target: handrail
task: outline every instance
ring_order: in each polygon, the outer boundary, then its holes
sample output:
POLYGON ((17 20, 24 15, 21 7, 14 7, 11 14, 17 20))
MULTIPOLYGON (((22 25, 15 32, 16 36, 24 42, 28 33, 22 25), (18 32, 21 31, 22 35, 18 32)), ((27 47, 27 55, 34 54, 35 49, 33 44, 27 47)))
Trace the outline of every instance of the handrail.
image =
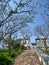
POLYGON ((49 65, 49 55, 44 54, 43 51, 36 47, 35 50, 37 56, 38 56, 40 63, 43 63, 40 65, 49 65))

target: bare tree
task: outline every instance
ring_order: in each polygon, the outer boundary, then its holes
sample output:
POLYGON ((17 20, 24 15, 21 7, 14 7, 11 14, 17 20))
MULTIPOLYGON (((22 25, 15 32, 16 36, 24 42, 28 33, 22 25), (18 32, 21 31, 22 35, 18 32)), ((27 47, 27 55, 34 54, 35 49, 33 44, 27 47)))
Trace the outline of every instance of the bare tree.
POLYGON ((49 1, 48 0, 44 3, 40 2, 37 3, 39 7, 42 11, 39 11, 40 15, 41 15, 42 19, 44 22, 44 24, 38 25, 34 27, 34 32, 35 36, 40 37, 38 38, 43 37, 45 38, 44 43, 44 45, 47 51, 47 49, 46 38, 48 39, 49 37, 49 1))
POLYGON ((41 12, 40 10, 40 15, 41 15, 43 20, 45 21, 43 22, 49 22, 49 1, 47 0, 46 0, 45 4, 41 3, 39 3, 40 8, 44 10, 41 12))
POLYGON ((24 0, 26 1, 22 0, 18 0, 20 1, 14 0, 1 0, 0 3, 1 7, 0 5, 0 31, 4 32, 3 33, 3 37, 4 36, 11 33, 12 35, 15 31, 16 32, 27 25, 27 23, 32 22, 32 21, 34 18, 34 14, 36 13, 35 8, 35 4, 33 2, 33 0, 24 0), (33 4, 31 4, 32 2, 33 4), (1 28, 2 28, 2 29, 1 30, 1 28))
POLYGON ((22 38, 28 38, 30 41, 30 37, 33 35, 33 31, 31 27, 24 27, 24 28, 20 30, 20 34, 24 37, 22 38))
POLYGON ((45 48, 47 51, 47 46, 46 41, 49 37, 49 24, 43 24, 41 25, 37 25, 34 30, 35 35, 38 37, 44 37, 44 41, 43 39, 45 48))
POLYGON ((1 0, 0 3, 1 7, 0 5, 0 28, 6 20, 11 16, 14 14, 26 13, 24 14, 28 13, 29 14, 32 12, 36 12, 32 10, 34 10, 34 5, 30 5, 33 0, 27 0, 23 1, 25 0, 19 0, 17 3, 17 0, 1 0))

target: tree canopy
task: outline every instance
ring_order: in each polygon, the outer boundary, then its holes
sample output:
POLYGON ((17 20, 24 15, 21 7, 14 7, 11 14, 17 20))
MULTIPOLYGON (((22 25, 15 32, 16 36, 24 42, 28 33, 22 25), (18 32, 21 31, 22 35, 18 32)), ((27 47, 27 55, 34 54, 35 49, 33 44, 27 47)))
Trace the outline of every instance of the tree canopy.
POLYGON ((1 4, 0 9, 0 34, 3 34, 0 36, 0 40, 5 36, 8 34, 8 35, 11 34, 11 35, 15 32, 16 32, 22 28, 28 25, 27 24, 27 23, 31 22, 29 23, 33 22, 34 16, 36 13, 35 6, 36 6, 34 2, 36 1, 30 0, 0 0, 0 6, 1 4))

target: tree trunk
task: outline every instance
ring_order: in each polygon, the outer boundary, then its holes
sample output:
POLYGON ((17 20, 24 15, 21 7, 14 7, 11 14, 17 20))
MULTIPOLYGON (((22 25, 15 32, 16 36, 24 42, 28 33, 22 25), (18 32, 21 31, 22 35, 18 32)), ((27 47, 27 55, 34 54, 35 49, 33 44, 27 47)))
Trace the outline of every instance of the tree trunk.
MULTIPOLYGON (((9 55, 11 52, 11 42, 9 40, 9 55)), ((11 32, 9 35, 9 38, 11 38, 11 32)))
POLYGON ((47 48, 46 39, 44 39, 44 46, 46 52, 47 50, 47 48))
POLYGON ((10 42, 8 46, 9 50, 9 55, 11 52, 11 46, 10 42))

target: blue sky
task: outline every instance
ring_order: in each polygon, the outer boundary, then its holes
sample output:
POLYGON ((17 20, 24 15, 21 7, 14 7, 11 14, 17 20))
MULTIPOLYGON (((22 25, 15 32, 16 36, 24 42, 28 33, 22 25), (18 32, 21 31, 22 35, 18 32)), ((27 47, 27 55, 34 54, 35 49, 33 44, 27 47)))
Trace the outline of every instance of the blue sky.
MULTIPOLYGON (((36 4, 36 12, 38 13, 35 15, 35 17, 33 21, 34 22, 34 24, 30 24, 30 26, 32 26, 33 30, 36 25, 43 24, 44 22, 43 18, 40 13, 43 13, 44 11, 47 11, 47 9, 43 6, 46 5, 46 3, 48 3, 49 2, 49 0, 34 0, 39 3, 36 4), (40 6, 42 4, 42 6, 40 6), (39 4, 40 4, 40 5, 39 4)), ((32 37, 30 38, 30 42, 35 42, 35 38, 36 38, 36 36, 32 35, 32 37)), ((17 2, 20 0, 17 0, 17 2)), ((12 1, 12 0, 11 0, 12 1)), ((12 4, 13 5, 13 4, 12 4)), ((32 5, 32 4, 31 5, 32 5)), ((15 5, 14 5, 15 6, 15 5)), ((20 37, 21 37, 21 36, 20 37)))
MULTIPOLYGON (((36 1, 35 3, 36 3, 36 12, 38 13, 35 16, 34 20, 33 20, 34 24, 30 24, 31 27, 34 29, 35 26, 44 23, 44 21, 41 15, 40 15, 40 13, 43 13, 46 10, 46 8, 44 8, 44 5, 49 2, 49 0, 33 0, 33 1, 36 1), (42 4, 42 7, 39 4, 42 4)), ((10 5, 12 8, 13 11, 16 8, 16 5, 13 3, 13 0, 11 0, 11 2, 9 2, 10 3, 10 5)), ((31 42, 35 42, 35 38, 37 37, 33 35, 33 36, 31 37, 31 40, 30 40, 31 42)), ((20 0, 14 0, 14 1, 17 1, 17 4, 20 0)), ((32 4, 33 2, 32 2, 31 5, 34 5, 32 4)), ((23 0, 22 0, 23 1, 23 0)), ((24 0, 25 1, 25 0, 24 0)))
MULTIPOLYGON (((49 2, 49 0, 36 0, 34 1, 38 1, 40 2, 38 3, 43 5, 41 8, 37 3, 36 8, 37 14, 35 16, 34 21, 33 19, 34 24, 30 24, 30 27, 31 25, 33 29, 36 25, 38 25, 44 23, 44 21, 41 15, 39 14, 42 13, 45 11, 47 11, 47 9, 43 7, 47 2, 48 4, 49 2)), ((32 35, 31 39, 30 37, 30 42, 35 42, 35 40, 36 36, 32 35)), ((17 5, 13 4, 12 0, 11 0, 10 4, 11 2, 10 7, 12 4, 12 9, 14 10, 16 6, 17 5)), ((18 0, 14 0, 18 2, 20 1, 18 0)), ((24 0, 24 1, 25 1, 26 0, 24 0)), ((32 4, 31 3, 31 5, 32 5, 32 4)))
MULTIPOLYGON (((38 4, 36 10, 38 12, 35 16, 34 21, 35 24, 33 24, 33 28, 37 25, 45 23, 44 22, 43 18, 40 13, 44 13, 43 12, 48 10, 43 6, 47 4, 45 3, 49 3, 49 0, 39 0, 39 3, 43 5, 41 8, 38 4)), ((31 42, 35 42, 35 38, 37 37, 33 35, 30 39, 31 42)))
MULTIPOLYGON (((32 26, 33 29, 37 25, 44 23, 44 21, 41 15, 40 15, 40 13, 43 13, 46 10, 47 11, 47 9, 43 7, 46 3, 49 3, 49 0, 36 0, 36 1, 39 1, 40 4, 44 5, 41 7, 38 4, 36 5, 36 11, 37 11, 37 14, 35 15, 35 17, 33 21, 34 22, 34 24, 30 24, 30 26, 32 26)), ((35 38, 36 38, 36 36, 32 35, 32 37, 30 38, 30 42, 35 42, 35 38)), ((13 2, 12 3, 10 2, 11 3, 10 6, 12 5, 13 6, 13 8, 12 8, 13 10, 16 8, 14 6, 17 6, 13 4, 13 2), (14 6, 13 6, 14 5, 14 6)), ((17 0, 17 2, 20 0, 17 0)), ((12 0, 11 0, 12 1, 12 0)))

